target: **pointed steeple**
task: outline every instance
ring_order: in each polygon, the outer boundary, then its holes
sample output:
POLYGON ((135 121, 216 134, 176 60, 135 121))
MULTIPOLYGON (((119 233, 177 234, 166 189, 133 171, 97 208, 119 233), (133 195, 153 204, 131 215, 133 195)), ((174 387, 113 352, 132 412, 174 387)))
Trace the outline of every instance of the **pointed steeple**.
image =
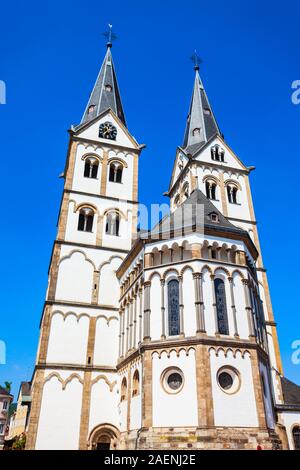
POLYGON ((210 105, 200 77, 199 72, 199 58, 195 55, 195 64, 194 68, 195 72, 195 78, 194 85, 185 132, 184 139, 183 148, 187 150, 188 152, 193 154, 194 151, 199 148, 212 137, 217 134, 221 135, 221 133, 210 105))
POLYGON ((122 104, 118 85, 111 51, 112 43, 110 38, 107 44, 107 51, 99 73, 81 121, 81 124, 86 123, 110 108, 126 126, 126 122, 122 104))

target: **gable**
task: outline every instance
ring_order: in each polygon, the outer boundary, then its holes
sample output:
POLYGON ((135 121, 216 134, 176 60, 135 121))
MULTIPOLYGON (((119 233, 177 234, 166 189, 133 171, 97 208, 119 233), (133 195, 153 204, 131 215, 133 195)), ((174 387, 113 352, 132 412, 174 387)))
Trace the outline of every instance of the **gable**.
POLYGON ((138 145, 134 138, 132 137, 123 124, 115 115, 110 109, 108 111, 94 119, 89 123, 83 126, 77 128, 76 136, 81 138, 100 142, 105 144, 109 143, 129 148, 136 149, 138 148, 138 145), (106 122, 110 122, 117 130, 117 135, 115 140, 104 139, 99 137, 99 128, 101 124, 106 122))
POLYGON ((183 169, 185 168, 189 160, 189 159, 183 151, 179 148, 178 147, 173 167, 173 169, 170 183, 169 187, 169 191, 171 189, 178 178, 183 169))
POLYGON ((225 167, 232 168, 239 170, 249 170, 235 154, 232 150, 223 140, 220 136, 217 136, 213 139, 198 152, 194 154, 193 159, 200 162, 215 163, 217 164, 220 163, 225 167), (224 162, 220 162, 212 160, 211 152, 211 148, 215 146, 215 145, 219 145, 224 152, 224 162))

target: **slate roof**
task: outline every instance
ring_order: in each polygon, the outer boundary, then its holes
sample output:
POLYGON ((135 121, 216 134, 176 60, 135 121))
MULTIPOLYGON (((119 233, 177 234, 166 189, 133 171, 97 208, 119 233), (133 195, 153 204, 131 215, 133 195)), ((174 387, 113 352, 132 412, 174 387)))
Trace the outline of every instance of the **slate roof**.
MULTIPOLYGON (((190 229, 196 226, 198 231, 204 233, 209 229, 217 229, 228 232, 228 238, 230 238, 230 234, 241 234, 250 239, 247 231, 242 230, 231 223, 227 219, 202 192, 200 189, 195 189, 191 194, 174 212, 164 217, 150 232, 150 238, 156 238, 161 233, 166 233, 179 230, 184 234, 185 229, 190 229), (215 213, 218 217, 218 222, 213 222, 211 219, 211 213, 215 213)), ((149 238, 149 232, 145 231, 139 233, 140 238, 149 238)))
POLYGON ((221 135, 221 133, 211 107, 210 105, 197 68, 196 69, 195 78, 193 91, 187 121, 184 138, 183 148, 189 153, 195 153, 195 149, 194 145, 196 144, 200 145, 199 149, 211 138, 216 135, 221 135), (200 134, 193 135, 194 129, 200 129, 200 134))
POLYGON ((126 122, 118 85, 111 51, 111 45, 108 45, 106 54, 87 105, 81 121, 80 126, 85 123, 93 119, 110 108, 126 126, 126 122), (94 111, 89 113, 88 111, 91 106, 95 106, 94 111))
POLYGON ((295 405, 300 406, 300 386, 296 384, 284 377, 281 377, 281 381, 283 394, 284 403, 287 405, 295 405))

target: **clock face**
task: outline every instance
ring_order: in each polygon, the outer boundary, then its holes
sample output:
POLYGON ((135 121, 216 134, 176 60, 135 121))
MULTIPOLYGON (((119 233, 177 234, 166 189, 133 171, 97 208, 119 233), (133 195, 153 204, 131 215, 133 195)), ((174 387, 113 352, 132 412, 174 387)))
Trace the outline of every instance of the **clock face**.
POLYGON ((106 123, 102 123, 99 128, 99 137, 112 140, 115 140, 117 135, 117 130, 115 126, 112 123, 108 122, 104 122, 106 123))

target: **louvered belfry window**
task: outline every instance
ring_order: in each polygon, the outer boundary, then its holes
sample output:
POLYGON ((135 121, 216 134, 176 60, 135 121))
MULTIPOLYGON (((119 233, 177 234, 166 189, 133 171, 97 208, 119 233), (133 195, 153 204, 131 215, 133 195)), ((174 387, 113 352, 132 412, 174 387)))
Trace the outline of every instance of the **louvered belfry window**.
POLYGON ((180 331, 179 308, 179 282, 175 279, 168 282, 168 330, 170 336, 175 335, 179 335, 180 331))
POLYGON ((222 279, 218 278, 214 280, 215 291, 216 303, 217 314, 218 326, 218 331, 220 334, 229 335, 228 321, 226 301, 225 285, 222 279))

